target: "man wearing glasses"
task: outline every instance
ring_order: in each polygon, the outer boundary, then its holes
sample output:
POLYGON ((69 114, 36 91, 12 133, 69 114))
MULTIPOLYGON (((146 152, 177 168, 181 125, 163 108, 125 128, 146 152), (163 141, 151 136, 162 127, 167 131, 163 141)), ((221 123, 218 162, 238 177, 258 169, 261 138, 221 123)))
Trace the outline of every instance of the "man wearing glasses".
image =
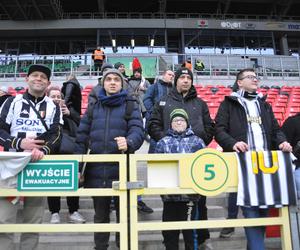
MULTIPOLYGON (((216 139, 225 152, 245 152, 249 150, 254 151, 267 151, 280 149, 285 152, 291 152, 292 148, 281 131, 272 111, 272 107, 266 102, 264 97, 256 92, 259 85, 259 80, 253 69, 243 69, 237 75, 235 83, 233 87, 233 93, 229 96, 225 97, 225 100, 221 104, 216 117, 216 139)), ((264 239, 265 227, 245 227, 247 242, 247 250, 264 250, 264 239)), ((266 217, 269 209, 264 209, 257 206, 241 206, 245 218, 253 218, 266 217)), ((229 206, 235 207, 236 202, 236 194, 232 194, 229 206)), ((237 217, 237 206, 235 212, 237 217)), ((230 214, 229 210, 229 218, 232 218, 230 214)))

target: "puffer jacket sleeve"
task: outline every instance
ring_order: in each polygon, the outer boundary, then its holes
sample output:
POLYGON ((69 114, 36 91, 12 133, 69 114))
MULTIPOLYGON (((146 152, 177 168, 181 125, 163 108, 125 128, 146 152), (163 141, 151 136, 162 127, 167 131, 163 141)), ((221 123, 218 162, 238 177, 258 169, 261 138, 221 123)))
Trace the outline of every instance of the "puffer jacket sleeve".
POLYGON ((76 139, 75 154, 86 154, 88 148, 89 142, 89 137, 91 125, 91 121, 89 117, 88 112, 86 112, 82 118, 80 122, 79 126, 77 130, 76 139))
POLYGON ((158 141, 155 147, 155 149, 154 153, 165 153, 165 147, 166 149, 165 141, 162 139, 158 141))
POLYGON ((208 145, 212 140, 215 133, 215 124, 213 120, 211 119, 209 111, 207 104, 203 101, 203 119, 204 129, 205 133, 198 137, 202 138, 206 145, 208 145))
POLYGON ((226 100, 221 103, 221 104, 218 110, 215 121, 216 121, 216 131, 215 136, 216 140, 224 150, 225 151, 232 151, 234 146, 237 141, 229 134, 229 119, 230 119, 228 107, 226 100))
POLYGON ((163 109, 160 105, 158 101, 154 106, 153 111, 149 120, 148 125, 148 132, 151 137, 152 138, 156 141, 158 141, 164 137, 164 128, 163 124, 164 120, 163 117, 163 109))
POLYGON ((267 106, 267 110, 268 110, 271 117, 272 125, 272 134, 271 138, 272 142, 272 149, 278 149, 278 146, 283 142, 287 141, 286 137, 282 130, 281 130, 277 120, 275 117, 271 107, 270 104, 266 103, 264 104, 267 106))
POLYGON ((150 119, 150 118, 154 103, 155 86, 155 84, 152 84, 147 90, 143 98, 143 102, 146 109, 146 112, 145 117, 147 121, 150 119))
POLYGON ((139 149, 140 148, 144 141, 144 135, 143 122, 141 117, 141 113, 138 106, 136 102, 134 104, 134 108, 128 121, 128 132, 126 137, 127 143, 128 148, 127 153, 132 153, 139 149))

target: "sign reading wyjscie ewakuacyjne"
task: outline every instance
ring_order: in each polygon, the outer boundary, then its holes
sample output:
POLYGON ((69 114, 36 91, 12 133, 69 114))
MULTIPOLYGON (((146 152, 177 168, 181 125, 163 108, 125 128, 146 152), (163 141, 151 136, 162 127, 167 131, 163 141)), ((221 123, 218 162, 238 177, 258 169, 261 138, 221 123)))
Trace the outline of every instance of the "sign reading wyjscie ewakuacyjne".
POLYGON ((78 162, 73 160, 65 161, 58 161, 40 161, 36 163, 29 163, 18 176, 18 190, 21 191, 74 191, 78 189, 78 162))

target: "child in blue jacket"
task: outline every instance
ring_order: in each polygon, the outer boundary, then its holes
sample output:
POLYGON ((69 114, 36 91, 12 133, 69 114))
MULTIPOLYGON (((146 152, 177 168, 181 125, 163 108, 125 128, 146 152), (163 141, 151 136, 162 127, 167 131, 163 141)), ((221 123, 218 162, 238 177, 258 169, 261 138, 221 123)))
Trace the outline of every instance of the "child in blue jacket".
MULTIPOLYGON (((155 153, 193 153, 205 147, 204 141, 200 138, 196 136, 189 125, 188 116, 187 112, 183 109, 174 109, 170 115, 170 120, 171 124, 166 136, 159 140, 155 149, 155 153)), ((163 205, 163 210, 162 221, 175 221, 198 220, 199 218, 198 203, 201 198, 201 195, 192 194, 194 195, 162 195, 163 205)), ((167 250, 175 250, 179 249, 179 236, 180 230, 167 230, 162 232, 166 249, 167 250)), ((182 230, 186 250, 191 250, 198 249, 198 236, 199 230, 182 230)))

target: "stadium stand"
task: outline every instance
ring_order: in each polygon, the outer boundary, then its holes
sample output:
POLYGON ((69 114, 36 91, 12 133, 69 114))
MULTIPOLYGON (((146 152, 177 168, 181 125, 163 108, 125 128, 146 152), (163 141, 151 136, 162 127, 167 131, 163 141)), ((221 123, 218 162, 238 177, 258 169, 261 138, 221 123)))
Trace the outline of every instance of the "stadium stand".
MULTIPOLYGON (((236 73, 243 68, 255 68, 262 81, 259 92, 266 96, 280 125, 290 116, 300 112, 300 68, 299 53, 300 2, 296 0, 281 1, 267 0, 253 0, 249 1, 233 0, 189 0, 185 1, 171 0, 139 1, 135 0, 126 2, 118 0, 111 1, 91 0, 86 5, 79 1, 65 0, 25 0, 21 1, 1 0, 0 7, 0 84, 9 86, 9 93, 13 95, 25 93, 24 78, 30 63, 44 63, 53 71, 52 84, 61 86, 70 73, 74 73, 82 85, 82 115, 86 112, 89 94, 98 79, 94 74, 91 53, 99 43, 103 47, 109 63, 121 62, 125 64, 127 75, 131 75, 131 63, 133 57, 138 57, 143 67, 143 75, 152 81, 158 75, 166 69, 176 70, 188 57, 193 62, 200 59, 206 67, 202 70, 193 70, 197 95, 207 102, 211 116, 214 120, 220 104, 226 95, 230 95, 236 73), (117 43, 116 47, 111 46, 113 38, 117 43), (135 42, 135 49, 131 42, 132 38, 135 42)), ((67 249, 84 250, 93 248, 93 234, 79 232, 74 234, 62 233, 41 233, 40 249, 47 250, 67 249)), ((211 230, 211 236, 215 250, 244 249, 246 244, 243 229, 239 228, 231 239, 219 239, 219 229, 211 230)), ((208 199, 208 218, 225 218, 226 194, 208 199)), ((147 232, 139 236, 141 250, 163 250, 160 232, 147 232)), ((162 205, 159 195, 144 199, 155 211, 150 215, 139 215, 139 220, 144 221, 161 220, 162 205)), ((81 197, 80 206, 89 223, 93 221, 93 211, 92 200, 86 197, 81 197)), ((281 250, 280 238, 267 242, 267 250, 281 250)), ((62 201, 62 220, 67 220, 67 203, 62 201)), ((214 139, 208 146, 222 151, 214 139)), ((140 179, 145 179, 145 166, 141 165, 140 179)), ((50 214, 46 209, 44 223, 49 222, 50 214)), ((144 154, 148 150, 146 142, 140 152, 144 154)), ((267 230, 268 235, 279 237, 278 227, 276 233, 270 234, 267 230)), ((115 222, 115 212, 111 217, 115 222)), ((110 246, 110 250, 118 249, 110 246)))

